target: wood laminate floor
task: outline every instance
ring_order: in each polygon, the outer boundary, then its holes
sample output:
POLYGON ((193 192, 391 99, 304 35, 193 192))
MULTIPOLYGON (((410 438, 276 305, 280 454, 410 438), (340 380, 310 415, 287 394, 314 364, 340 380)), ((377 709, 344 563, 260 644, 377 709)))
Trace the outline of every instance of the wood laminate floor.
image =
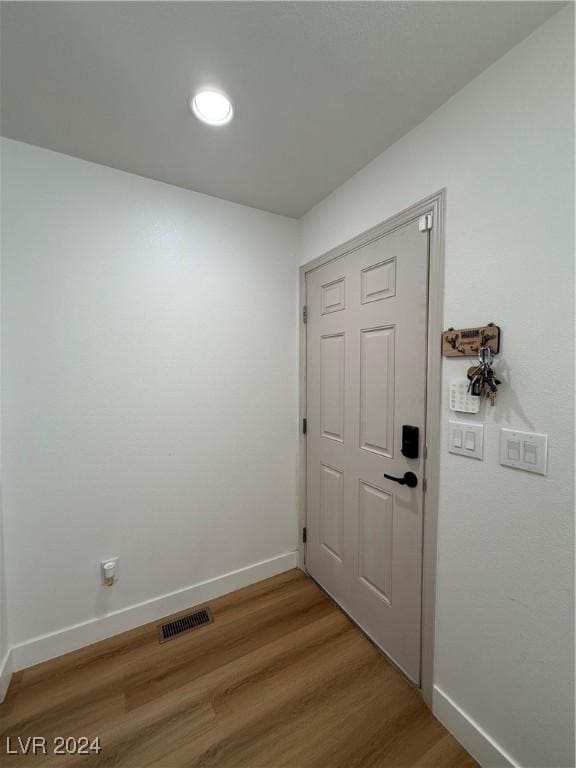
POLYGON ((3 768, 31 766, 118 766, 122 768, 216 766, 223 768, 472 768, 477 764, 432 715, 418 693, 310 579, 296 569, 210 602, 215 622, 160 646, 153 623, 15 674, 4 704, 0 706, 0 761, 3 768), (100 737, 101 753, 87 756, 52 754, 54 737, 100 737), (6 754, 7 736, 14 750, 29 736, 46 737, 48 755, 25 756, 6 754))

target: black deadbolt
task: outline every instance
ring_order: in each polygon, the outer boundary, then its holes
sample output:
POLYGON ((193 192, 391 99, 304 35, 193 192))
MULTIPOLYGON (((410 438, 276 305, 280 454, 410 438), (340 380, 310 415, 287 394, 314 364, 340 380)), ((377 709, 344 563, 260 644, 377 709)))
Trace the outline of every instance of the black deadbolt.
POLYGON ((403 425, 402 430, 402 445, 401 452, 406 458, 415 459, 419 457, 419 428, 414 426, 407 425, 403 425))

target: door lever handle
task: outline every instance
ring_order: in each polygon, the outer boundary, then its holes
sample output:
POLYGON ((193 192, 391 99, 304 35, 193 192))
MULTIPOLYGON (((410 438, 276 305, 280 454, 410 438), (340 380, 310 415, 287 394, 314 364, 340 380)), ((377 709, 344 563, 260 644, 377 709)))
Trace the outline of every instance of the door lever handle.
POLYGON ((415 488, 418 484, 418 478, 413 472, 407 471, 403 477, 395 477, 387 474, 383 474, 385 478, 392 480, 402 485, 406 485, 410 488, 415 488))

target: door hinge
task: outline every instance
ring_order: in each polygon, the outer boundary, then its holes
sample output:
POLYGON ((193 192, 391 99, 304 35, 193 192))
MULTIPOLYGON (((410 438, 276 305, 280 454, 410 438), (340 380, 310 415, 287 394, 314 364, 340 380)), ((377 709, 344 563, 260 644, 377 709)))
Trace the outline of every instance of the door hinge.
POLYGON ((307 419, 305 418, 303 418, 302 423, 302 432, 305 436, 307 433, 307 419))
POLYGON ((427 480, 425 477, 423 480, 422 486, 423 484, 423 493, 426 493, 427 491, 427 480))
POLYGON ((308 309, 307 305, 304 305, 302 311, 302 320, 304 324, 306 324, 308 320, 308 309))
POLYGON ((302 541, 303 543, 307 543, 307 527, 303 527, 302 532, 302 541))
POLYGON ((432 213, 428 213, 420 217, 419 221, 418 226, 420 232, 424 232, 432 229, 433 224, 433 220, 432 213))

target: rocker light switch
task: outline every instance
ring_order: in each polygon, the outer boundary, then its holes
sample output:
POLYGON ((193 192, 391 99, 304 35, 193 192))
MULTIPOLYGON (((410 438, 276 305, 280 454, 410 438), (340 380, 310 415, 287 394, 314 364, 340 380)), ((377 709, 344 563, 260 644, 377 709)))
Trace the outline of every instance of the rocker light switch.
POLYGON ((512 461, 520 461, 520 442, 517 440, 508 440, 506 445, 507 453, 507 458, 512 461))
POLYGON ((544 434, 522 432, 505 429, 501 429, 500 450, 500 464, 544 475, 547 475, 547 444, 548 436, 544 434))
POLYGON ((463 444, 462 435, 462 430, 460 429, 455 429, 453 435, 453 439, 452 441, 453 447, 461 449, 463 444))
POLYGON ((453 421, 449 421, 449 443, 448 448, 449 452, 458 454, 481 460, 483 459, 483 424, 453 421))

